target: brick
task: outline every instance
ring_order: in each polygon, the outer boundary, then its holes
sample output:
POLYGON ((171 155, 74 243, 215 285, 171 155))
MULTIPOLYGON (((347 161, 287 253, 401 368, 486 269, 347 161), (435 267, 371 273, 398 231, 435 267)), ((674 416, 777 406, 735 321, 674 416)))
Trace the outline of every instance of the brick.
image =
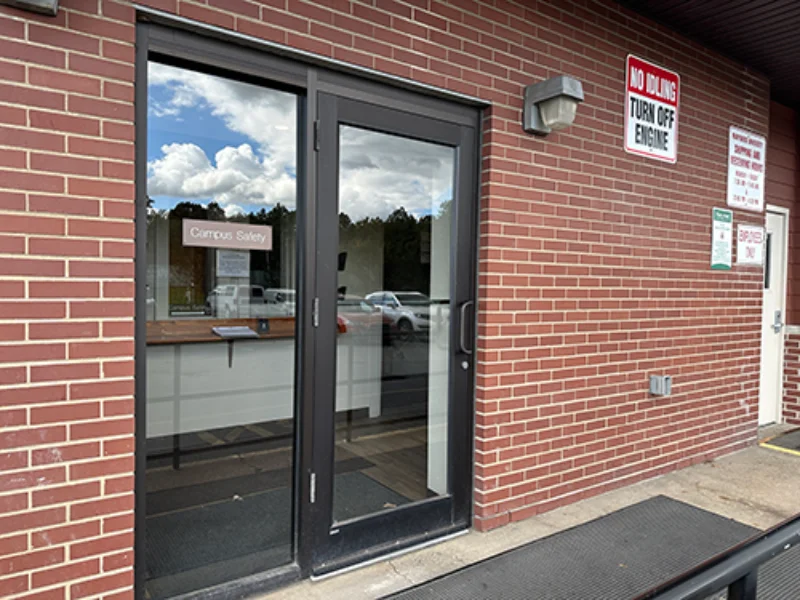
MULTIPOLYGON (((21 104, 29 107, 33 106, 58 110, 63 110, 65 106, 65 101, 64 94, 20 86, 0 83, 0 102, 4 102, 12 104, 21 104)), ((0 40, 0 48, 2 48, 2 40, 0 40)))
POLYGON ((64 191, 64 178, 59 176, 36 174, 24 172, 12 171, 0 169, 0 178, 5 186, 18 190, 23 190, 49 192, 59 193, 64 191))
MULTIPOLYGON (((28 508, 28 494, 26 492, 16 494, 0 496, 0 514, 4 514, 24 510, 28 508)), ((4 475, 0 476, 4 480, 9 480, 17 477, 21 478, 23 476, 14 474, 12 475, 4 475)), ((2 551, 2 545, 0 545, 0 557, 4 554, 2 551)), ((27 547, 27 542, 24 546, 27 547)))
POLYGON ((130 200, 126 201, 121 201, 105 200, 103 203, 103 214, 105 217, 121 219, 134 219, 136 207, 134 201, 130 200))
POLYGON ((102 381, 98 382, 76 384, 72 384, 70 388, 70 398, 73 400, 79 400, 95 398, 103 398, 129 396, 134 393, 134 388, 133 381, 102 381))
MULTIPOLYGON (((25 295, 25 285, 24 281, 0 281, 0 297, 5 298, 23 298, 25 295)), ((0 250, 5 246, 2 236, 0 236, 0 250)), ((21 250, 17 250, 17 252, 22 252, 24 248, 21 250)))
POLYGON ((43 212, 59 214, 63 214, 87 216, 99 216, 100 212, 100 202, 92 199, 74 198, 59 196, 50 196, 31 194, 29 197, 29 209, 33 212, 43 212))
MULTIPOLYGON (((69 267, 69 276, 76 278, 84 278, 97 279, 112 278, 129 279, 134 276, 134 266, 132 262, 107 262, 85 261, 71 261, 69 267)), ((101 307, 94 310, 102 312, 105 310, 107 315, 112 317, 111 311, 117 308, 110 306, 105 309, 101 307)))
MULTIPOLYGON (((107 495, 115 495, 129 492, 132 499, 135 486, 135 478, 129 475, 115 478, 106 479, 104 483, 104 493, 107 495)), ((131 503, 131 509, 133 509, 133 505, 131 503)))
POLYGON ((0 368, 0 385, 8 385, 27 382, 27 375, 25 367, 9 367, 7 368, 0 368))
POLYGON ((63 381, 67 381, 89 379, 93 379, 100 376, 100 371, 99 364, 95 363, 83 363, 65 362, 67 363, 51 364, 44 366, 34 366, 30 368, 30 377, 32 382, 63 381))
POLYGON ((13 452, 6 452, 0 453, 0 472, 24 468, 28 466, 28 455, 27 451, 17 451, 13 452))
POLYGON ((11 406, 40 403, 56 402, 66 400, 67 396, 67 390, 65 385, 52 385, 50 386, 42 386, 10 389, 0 390, 0 406, 11 406))
POLYGON ((24 82, 25 80, 25 69, 24 65, 0 61, 0 78, 7 81, 24 82))
POLYGON ((132 182, 120 182, 102 181, 70 177, 68 180, 68 190, 70 194, 81 196, 89 196, 101 198, 111 198, 132 200, 134 197, 134 186, 132 182))
POLYGON ((32 46, 26 43, 22 43, 6 39, 0 39, 0 55, 7 59, 24 61, 47 66, 62 68, 65 66, 65 52, 42 47, 32 46))
POLYGON ((5 319, 53 319, 64 318, 66 315, 66 305, 62 302, 46 302, 42 301, 16 302, 0 302, 0 318, 5 319))
POLYGON ((39 592, 36 592, 22 596, 18 596, 15 600, 65 600, 65 590, 62 588, 58 588, 39 592))
POLYGON ((88 95, 99 96, 101 92, 101 80, 83 75, 77 75, 60 71, 44 69, 31 66, 29 69, 29 80, 32 85, 70 92, 74 92, 88 95))
POLYGON ((120 23, 116 21, 75 13, 70 13, 69 18, 69 25, 71 29, 96 36, 108 37, 115 40, 132 43, 135 41, 135 30, 133 21, 126 23, 120 23))
POLYGON ((31 461, 33 465, 55 464, 97 457, 100 455, 100 446, 98 442, 90 442, 86 443, 72 444, 61 446, 52 446, 45 449, 39 449, 31 451, 31 461))
POLYGON ((98 337, 99 333, 99 324, 92 322, 75 322, 71 323, 59 322, 52 323, 31 323, 29 326, 29 336, 31 340, 46 339, 62 339, 91 338, 98 337))
POLYGON ((56 286, 49 282, 31 282, 29 285, 29 293, 31 298, 95 298, 99 297, 99 284, 96 282, 89 282, 67 281, 56 286))
MULTIPOLYGON (((124 473, 130 473, 134 467, 134 462, 133 457, 124 457, 93 461, 92 463, 76 464, 70 466, 70 476, 71 480, 75 480, 102 477, 124 473)), ((132 433, 126 419, 121 421, 111 422, 114 426, 119 423, 125 425, 122 427, 116 427, 116 431, 111 427, 103 428, 98 425, 93 430, 87 429, 84 425, 80 434, 89 437, 88 432, 96 431, 100 432, 105 431, 112 431, 109 433, 102 433, 94 434, 90 437, 97 437, 101 435, 110 435, 132 433)), ((75 424, 74 428, 79 426, 75 424)))
MULTIPOLYGON (((133 104, 129 102, 124 103, 120 102, 74 95, 70 94, 67 101, 67 107, 68 111, 92 116, 97 116, 112 119, 128 121, 133 121, 133 104)), ((80 57, 87 60, 89 57, 80 57)))
POLYGON ((134 551, 129 550, 103 557, 103 571, 113 571, 128 567, 133 567, 134 559, 134 551))
MULTIPOLYGON (((93 136, 100 136, 100 121, 96 119, 43 111, 31 110, 29 116, 31 127, 53 131, 93 136)), ((50 155, 49 159, 56 158, 50 155)))
POLYGON ((19 427, 27 424, 27 412, 23 409, 18 409, 14 410, 10 410, 0 411, 0 427, 19 427))
POLYGON ((88 342, 74 342, 70 344, 69 353, 71 359, 81 359, 107 357, 130 356, 134 355, 134 344, 132 340, 114 342, 110 341, 88 342))
POLYGON ((234 24, 234 20, 233 16, 221 12, 217 10, 213 10, 181 1, 178 7, 178 14, 193 20, 209 24, 228 29, 233 29, 234 24))
POLYGON ((112 222, 101 220, 88 220, 71 219, 68 224, 68 235, 80 237, 94 237, 109 238, 134 239, 134 226, 132 222, 112 222))
POLYGON ((105 81, 103 84, 103 95, 105 98, 134 103, 134 89, 133 85, 125 84, 109 81, 105 81))
MULTIPOLYGON (((63 134, 54 134, 2 126, 0 124, 0 144, 31 149, 60 152, 64 150, 65 143, 63 134)), ((0 118, 2 118, 5 111, 0 106, 0 118)), ((4 120, 8 123, 15 124, 13 120, 4 120)))
MULTIPOLYGON (((133 510, 134 506, 134 495, 131 493, 124 496, 117 496, 100 500, 93 500, 89 502, 76 503, 70 504, 70 518, 73 520, 81 520, 93 517, 111 515, 117 513, 128 512, 133 510)), ((74 557, 80 557, 80 552, 77 548, 73 547, 71 554, 74 557)))
MULTIPOLYGON (((76 501, 99 496, 101 488, 99 482, 90 482, 74 485, 70 485, 54 487, 44 490, 35 491, 32 493, 33 507, 39 507, 54 504, 70 503, 68 507, 71 515, 76 501)), ((73 515, 70 520, 78 520, 73 515)))
MULTIPOLYGON (((89 257, 98 256, 100 251, 100 242, 93 240, 54 238, 29 238, 29 251, 30 255, 47 256, 72 257, 89 257)), ((82 283, 72 282, 64 282, 63 285, 67 285, 64 289, 68 289, 71 283, 75 283, 75 290, 86 289, 86 285, 82 283)), ((41 285, 38 289, 44 293, 41 285)), ((62 261, 57 262, 63 267, 62 261)), ((60 273, 63 274, 63 268, 60 273)))
POLYGON ((0 539, 0 556, 5 556, 24 552, 28 549, 27 535, 17 535, 1 538, 0 539))
POLYGON ((70 403, 69 405, 51 406, 31 409, 30 423, 34 425, 53 423, 69 423, 67 422, 95 419, 100 416, 100 404, 95 402, 81 404, 75 403, 70 403))
POLYGON ((45 486, 64 482, 66 478, 66 473, 64 467, 55 467, 57 468, 41 469, 32 471, 18 472, 4 475, 0 475, 0 491, 7 491, 16 490, 40 486, 45 486))
POLYGON ((0 263, 0 276, 21 276, 44 277, 63 277, 65 272, 65 266, 63 261, 33 259, 15 258, 4 258, 0 263))
MULTIPOLYGON (((135 305, 132 299, 124 301, 103 299, 96 301, 78 301, 70 302, 70 318, 96 318, 119 317, 133 317, 135 313, 135 305)), ((120 352, 122 347, 126 347, 114 342, 109 342, 109 349, 110 354, 103 354, 106 356, 113 356, 115 352, 120 352)), ((98 345, 82 344, 77 346, 73 345, 72 348, 77 348, 79 353, 81 348, 85 351, 92 347, 95 348, 94 352, 98 352, 98 345)), ((128 354, 132 354, 131 350, 128 354)))
POLYGON ((53 508, 6 516, 0 516, 0 535, 28 530, 31 523, 35 523, 38 528, 65 522, 66 510, 62 507, 53 508))
POLYGON ((99 54, 99 50, 100 46, 99 39, 83 35, 57 27, 45 27, 35 23, 30 23, 28 30, 28 39, 32 42, 48 45, 53 47, 69 49, 92 54, 99 54))
POLYGON ((80 562, 74 562, 67 565, 51 569, 36 571, 32 576, 32 587, 37 588, 49 586, 69 581, 82 579, 100 573, 100 561, 97 559, 92 559, 80 562))
POLYGON ((107 535, 101 538, 84 542, 75 543, 71 546, 70 555, 72 559, 80 559, 101 554, 106 554, 110 552, 128 549, 133 546, 133 532, 126 532, 110 536, 107 535))
POLYGON ((128 586, 133 584, 133 570, 111 575, 100 578, 96 578, 80 583, 75 584, 70 587, 71 598, 75 599, 98 595, 104 592, 109 591, 128 586))
POLYGON ((24 194, 20 193, 5 191, 0 190, 0 209, 7 210, 14 210, 21 211, 25 209, 25 198, 24 194))
POLYGON ((46 361, 62 359, 66 358, 66 350, 64 344, 45 344, 39 343, 37 344, 18 344, 0 345, 0 362, 6 363, 46 361))
MULTIPOLYGON (((100 534, 101 530, 100 520, 75 524, 68 524, 44 530, 33 532, 31 535, 32 545, 36 548, 52 546, 87 538, 94 537, 100 534)), ((65 507, 50 508, 49 511, 59 511, 59 514, 65 514, 65 507)), ((41 525, 48 525, 48 523, 41 523, 41 525)))

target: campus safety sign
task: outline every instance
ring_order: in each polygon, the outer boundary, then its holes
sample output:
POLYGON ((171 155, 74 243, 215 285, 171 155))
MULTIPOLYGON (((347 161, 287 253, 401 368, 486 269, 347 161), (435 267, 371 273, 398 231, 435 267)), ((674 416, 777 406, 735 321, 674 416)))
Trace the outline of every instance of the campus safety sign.
POLYGON ((731 126, 729 132, 727 204, 732 207, 761 212, 764 207, 764 194, 766 147, 766 139, 762 136, 731 126))
POLYGON ((679 105, 680 79, 678 74, 629 54, 626 61, 625 128, 625 148, 627 152, 671 163, 677 162, 678 111, 679 105))

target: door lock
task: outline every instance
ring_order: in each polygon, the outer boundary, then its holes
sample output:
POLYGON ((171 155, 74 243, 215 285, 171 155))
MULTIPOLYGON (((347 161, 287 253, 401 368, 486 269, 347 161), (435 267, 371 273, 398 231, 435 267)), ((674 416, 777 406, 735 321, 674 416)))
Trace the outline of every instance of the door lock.
POLYGON ((775 310, 774 317, 774 321, 772 327, 775 333, 778 334, 780 333, 783 326, 782 319, 782 310, 775 310))

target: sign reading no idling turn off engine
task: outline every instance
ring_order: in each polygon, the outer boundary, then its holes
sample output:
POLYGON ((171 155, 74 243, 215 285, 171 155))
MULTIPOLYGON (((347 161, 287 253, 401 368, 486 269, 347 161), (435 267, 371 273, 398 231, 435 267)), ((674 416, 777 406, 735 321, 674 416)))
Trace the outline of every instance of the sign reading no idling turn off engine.
POLYGON ((625 131, 625 148, 627 152, 672 163, 677 162, 678 109, 679 105, 680 79, 678 74, 628 54, 626 66, 625 131))

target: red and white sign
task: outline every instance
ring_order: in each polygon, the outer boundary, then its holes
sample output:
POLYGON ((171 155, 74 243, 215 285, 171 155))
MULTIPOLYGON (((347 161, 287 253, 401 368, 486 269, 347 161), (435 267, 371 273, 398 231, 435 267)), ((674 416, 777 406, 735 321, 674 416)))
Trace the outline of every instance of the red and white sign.
POLYGON ((678 113, 680 86, 680 79, 678 74, 628 54, 626 62, 625 131, 625 148, 627 152, 672 163, 677 161, 678 113))
POLYGON ((762 212, 764 206, 764 192, 766 149, 766 142, 765 137, 731 126, 729 132, 728 177, 727 190, 727 204, 732 207, 762 212))
POLYGON ((739 224, 737 231, 737 264, 743 264, 760 265, 763 263, 765 232, 763 227, 739 224))

